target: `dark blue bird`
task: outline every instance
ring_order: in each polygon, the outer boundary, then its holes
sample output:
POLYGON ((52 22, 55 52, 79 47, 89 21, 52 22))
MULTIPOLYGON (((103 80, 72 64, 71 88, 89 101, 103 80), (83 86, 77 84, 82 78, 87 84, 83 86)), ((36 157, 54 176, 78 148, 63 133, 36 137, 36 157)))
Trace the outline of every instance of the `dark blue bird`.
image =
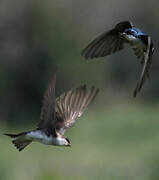
POLYGON ((141 74, 134 91, 134 98, 141 89, 145 81, 149 76, 150 67, 152 62, 152 57, 154 50, 153 43, 151 37, 146 34, 139 29, 133 26, 133 24, 129 21, 124 21, 119 23, 112 29, 103 33, 96 38, 84 48, 81 54, 87 59, 90 58, 94 58, 103 57, 111 54, 121 50, 124 48, 124 44, 128 43, 131 46, 135 53, 137 57, 141 59, 142 70, 141 74))

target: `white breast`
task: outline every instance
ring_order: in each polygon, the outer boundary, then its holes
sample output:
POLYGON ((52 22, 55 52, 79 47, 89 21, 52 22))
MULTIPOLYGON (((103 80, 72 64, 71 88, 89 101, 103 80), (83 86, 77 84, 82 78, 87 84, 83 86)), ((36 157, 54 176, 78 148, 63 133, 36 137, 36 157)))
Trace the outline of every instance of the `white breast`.
POLYGON ((26 135, 29 140, 35 141, 45 144, 49 145, 53 144, 53 137, 51 136, 47 136, 43 131, 37 130, 36 131, 32 131, 28 133, 26 134, 28 135, 26 135))
POLYGON ((136 42, 138 41, 138 38, 137 38, 132 35, 125 35, 125 37, 127 40, 133 42, 131 41, 136 42))
POLYGON ((53 138, 53 141, 54 145, 62 146, 66 146, 67 144, 67 142, 65 138, 59 137, 55 137, 57 138, 53 138))
POLYGON ((145 48, 145 44, 139 39, 135 37, 132 35, 126 35, 125 38, 133 45, 135 45, 139 48, 145 48))
POLYGON ((43 144, 50 145, 54 145, 63 146, 67 144, 67 140, 66 142, 65 138, 59 137, 54 137, 50 135, 51 136, 47 136, 45 133, 45 132, 38 130, 34 131, 31 131, 27 133, 26 138, 28 140, 30 140, 42 143, 43 144))

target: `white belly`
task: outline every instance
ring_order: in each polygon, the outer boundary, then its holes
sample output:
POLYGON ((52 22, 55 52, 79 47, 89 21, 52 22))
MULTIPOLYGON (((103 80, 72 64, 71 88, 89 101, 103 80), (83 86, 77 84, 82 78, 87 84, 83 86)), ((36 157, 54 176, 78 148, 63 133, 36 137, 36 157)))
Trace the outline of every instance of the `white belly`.
POLYGON ((125 36, 128 41, 133 45, 135 45, 139 48, 145 48, 145 44, 139 39, 135 37, 132 35, 127 35, 125 36))
POLYGON ((39 130, 35 131, 32 131, 28 133, 27 133, 26 137, 31 140, 34 141, 35 141, 45 144, 49 145, 53 144, 53 139, 55 139, 51 136, 48 136, 43 132, 39 130))
POLYGON ((46 145, 54 145, 63 146, 64 144, 65 139, 60 137, 47 136, 43 131, 37 130, 35 131, 31 131, 27 133, 26 138, 26 139, 34 141, 39 142, 46 145))

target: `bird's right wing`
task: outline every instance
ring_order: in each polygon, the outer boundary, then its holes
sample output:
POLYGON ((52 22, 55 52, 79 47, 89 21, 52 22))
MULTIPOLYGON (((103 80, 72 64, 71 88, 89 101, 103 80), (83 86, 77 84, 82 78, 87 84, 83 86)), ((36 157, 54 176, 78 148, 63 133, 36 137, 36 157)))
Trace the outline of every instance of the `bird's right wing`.
POLYGON ((134 96, 135 98, 137 94, 141 89, 146 79, 147 78, 149 77, 149 73, 152 62, 152 57, 154 50, 152 43, 152 40, 150 36, 148 36, 148 42, 147 51, 146 51, 142 61, 142 71, 139 79, 137 83, 136 87, 134 91, 134 96))
POLYGON ((38 128, 40 129, 49 128, 47 127, 52 127, 54 126, 56 121, 55 112, 55 100, 56 102, 55 95, 55 91, 56 77, 56 73, 55 73, 44 95, 43 101, 43 105, 41 109, 40 121, 38 125, 38 128))
POLYGON ((89 91, 88 89, 87 91, 86 84, 75 89, 73 89, 67 92, 68 93, 63 93, 61 96, 56 99, 56 116, 57 120, 56 127, 57 132, 62 135, 64 134, 66 129, 72 127, 77 119, 80 117, 87 108, 89 104, 93 101, 97 94, 98 94, 99 90, 94 87, 92 87, 89 91))
POLYGON ((116 52, 117 51, 121 51, 119 50, 123 49, 125 40, 124 39, 124 38, 120 36, 119 32, 115 29, 113 29, 100 35, 96 38, 90 43, 82 50, 81 55, 85 57, 86 59, 91 58, 103 57, 111 54, 116 52))

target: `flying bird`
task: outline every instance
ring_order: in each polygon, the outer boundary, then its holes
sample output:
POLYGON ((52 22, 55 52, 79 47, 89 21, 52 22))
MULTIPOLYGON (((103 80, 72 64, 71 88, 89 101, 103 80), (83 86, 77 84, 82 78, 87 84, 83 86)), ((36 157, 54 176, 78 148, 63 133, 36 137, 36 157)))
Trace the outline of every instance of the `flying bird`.
POLYGON ((67 137, 64 137, 65 131, 73 126, 78 118, 81 117, 84 112, 87 108, 90 103, 94 100, 99 91, 100 90, 94 87, 93 87, 89 90, 88 91, 86 85, 79 86, 79 87, 75 89, 71 89, 70 91, 64 93, 60 96, 57 98, 55 98, 55 89, 56 77, 56 73, 55 73, 44 95, 42 108, 41 109, 40 121, 36 129, 31 131, 19 133, 20 134, 10 134, 6 133, 5 135, 9 136, 12 138, 12 142, 19 151, 23 150, 29 144, 34 141, 39 142, 46 145, 67 146, 71 146, 70 141, 67 137))
POLYGON ((81 53, 81 55, 85 57, 86 59, 90 58, 90 59, 94 58, 103 57, 111 54, 121 50, 123 49, 125 44, 127 43, 131 46, 134 51, 137 58, 141 59, 141 61, 142 71, 133 94, 134 98, 141 89, 147 77, 148 78, 149 77, 150 69, 152 62, 152 57, 154 50, 153 43, 151 37, 137 28, 129 21, 124 21, 119 23, 118 23, 114 28, 101 34, 85 47, 81 53))

